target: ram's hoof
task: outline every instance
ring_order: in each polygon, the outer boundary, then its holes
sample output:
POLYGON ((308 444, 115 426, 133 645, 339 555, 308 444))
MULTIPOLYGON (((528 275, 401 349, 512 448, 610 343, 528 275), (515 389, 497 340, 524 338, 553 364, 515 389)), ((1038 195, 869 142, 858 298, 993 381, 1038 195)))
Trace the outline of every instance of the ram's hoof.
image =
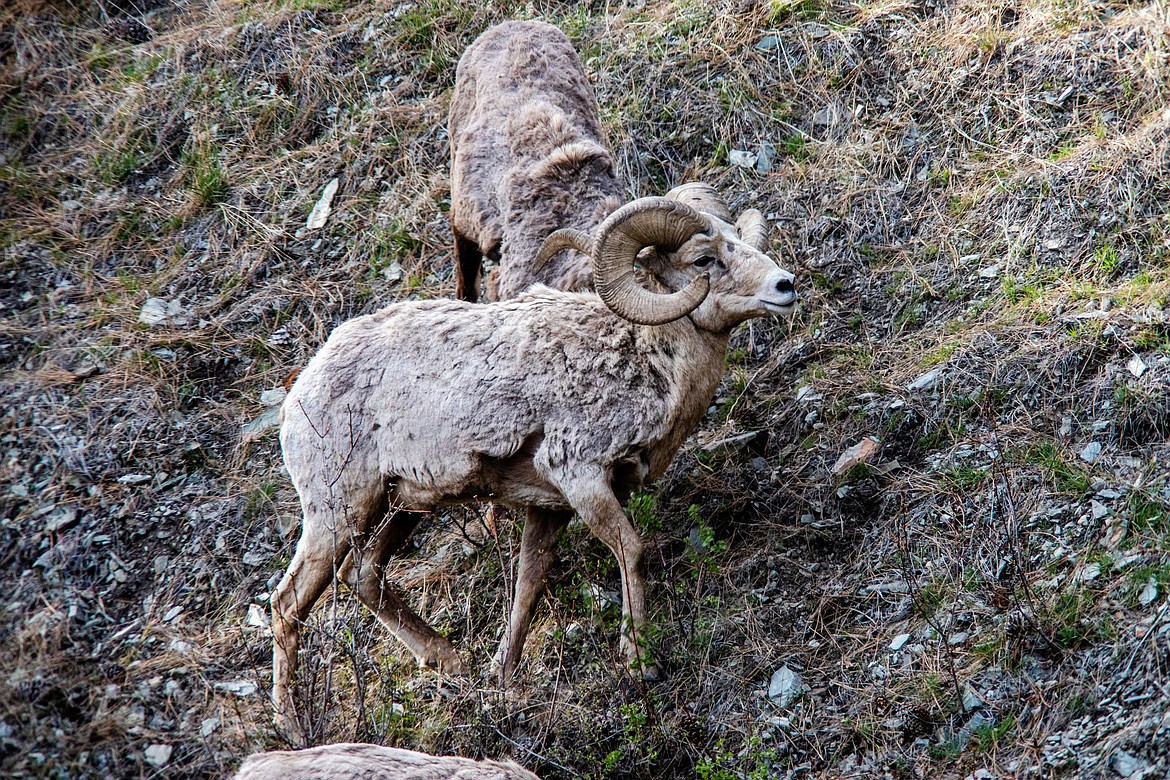
POLYGON ((663 678, 656 664, 643 665, 637 668, 631 669, 632 674, 646 682, 656 682, 663 678))
POLYGON ((419 658, 419 665, 433 669, 443 674, 453 676, 468 676, 468 669, 458 654, 453 651, 449 653, 437 654, 427 658, 419 658))
POLYGON ((300 727, 295 717, 288 711, 277 708, 273 714, 273 724, 277 732, 283 736, 292 744, 296 746, 308 746, 308 741, 304 732, 300 727))

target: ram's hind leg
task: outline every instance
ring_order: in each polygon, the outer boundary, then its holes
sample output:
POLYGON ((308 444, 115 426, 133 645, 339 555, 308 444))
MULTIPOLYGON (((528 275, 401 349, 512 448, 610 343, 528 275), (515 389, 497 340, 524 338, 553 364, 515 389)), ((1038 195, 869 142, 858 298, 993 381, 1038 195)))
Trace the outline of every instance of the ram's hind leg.
POLYGON ((482 265, 482 257, 478 243, 467 238, 453 230, 455 239, 456 267, 456 298, 470 302, 477 302, 479 297, 479 288, 482 265))
POLYGON ((518 665, 532 620, 532 613, 547 584, 548 570, 555 557, 558 531, 568 523, 572 516, 572 512, 559 512, 530 507, 527 511, 523 529, 513 604, 507 630, 492 663, 492 673, 498 675, 502 686, 506 683, 518 665))
POLYGON ((466 668, 454 647, 410 608, 385 578, 385 566, 391 555, 401 548, 424 514, 420 512, 398 511, 390 514, 374 529, 360 549, 356 549, 341 572, 341 577, 367 607, 378 617, 379 621, 415 655, 421 665, 435 668, 447 674, 459 675, 466 674, 466 668))
POLYGON ((350 545, 349 537, 336 532, 325 522, 313 522, 307 515, 304 527, 293 558, 285 574, 272 593, 273 673, 272 697, 275 706, 277 723, 288 733, 296 734, 296 717, 290 693, 290 685, 298 663, 299 633, 313 606, 333 580, 337 562, 346 556, 350 545))

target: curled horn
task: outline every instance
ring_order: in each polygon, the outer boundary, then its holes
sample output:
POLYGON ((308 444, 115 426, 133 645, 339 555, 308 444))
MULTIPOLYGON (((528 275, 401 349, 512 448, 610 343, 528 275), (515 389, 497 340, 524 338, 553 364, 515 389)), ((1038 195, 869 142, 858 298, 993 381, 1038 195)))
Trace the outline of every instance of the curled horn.
POLYGON ((765 252, 769 245, 768 232, 768 225, 762 213, 758 210, 753 208, 742 212, 735 224, 742 240, 759 251, 765 252))
POLYGON ((538 271, 558 252, 564 249, 574 249, 588 256, 593 257, 593 239, 585 232, 570 228, 565 228, 554 231, 544 240, 533 262, 533 272, 538 271))
POLYGON ((702 182, 691 182, 676 187, 668 192, 665 197, 688 205, 698 210, 712 215, 728 223, 732 223, 732 217, 727 203, 712 186, 702 182))
POLYGON ((639 285, 634 272, 635 258, 644 247, 655 246, 670 252, 676 250, 697 233, 710 231, 710 221, 688 204, 658 196, 636 200, 616 210, 599 226, 593 257, 595 286, 599 295, 609 308, 624 318, 642 325, 660 325, 679 319, 694 310, 708 295, 710 282, 707 273, 697 277, 682 290, 667 294, 654 293, 639 285))

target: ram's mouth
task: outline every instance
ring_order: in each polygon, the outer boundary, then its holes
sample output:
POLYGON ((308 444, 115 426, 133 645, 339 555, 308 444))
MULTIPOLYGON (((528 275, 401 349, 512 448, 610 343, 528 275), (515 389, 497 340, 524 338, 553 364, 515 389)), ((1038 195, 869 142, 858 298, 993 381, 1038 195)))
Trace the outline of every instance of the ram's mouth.
POLYGON ((764 307, 769 313, 787 315, 792 314, 795 308, 796 301, 794 299, 784 303, 767 300, 762 301, 764 307))

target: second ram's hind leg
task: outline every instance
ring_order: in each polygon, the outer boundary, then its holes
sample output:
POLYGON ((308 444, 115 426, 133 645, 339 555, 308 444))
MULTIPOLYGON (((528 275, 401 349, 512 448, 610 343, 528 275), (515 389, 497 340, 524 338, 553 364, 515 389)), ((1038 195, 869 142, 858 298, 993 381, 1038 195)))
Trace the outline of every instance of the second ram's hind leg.
POLYGON ((462 236, 459 232, 453 230, 455 239, 456 267, 456 298, 474 303, 478 301, 480 278, 482 266, 482 257, 478 243, 462 236))
POLYGON ((498 675, 502 685, 506 683, 518 664, 532 619, 532 612, 546 587, 548 570, 555 557, 557 534, 571 519, 573 513, 552 511, 531 506, 527 511, 523 528, 514 597, 508 627, 492 663, 492 673, 498 675))
POLYGON ((459 675, 466 674, 466 668, 454 647, 410 608, 385 579, 385 566, 390 557, 400 548, 412 532, 424 513, 419 512, 397 511, 386 517, 359 548, 355 548, 339 575, 354 592, 362 603, 372 611, 383 625, 412 652, 421 664, 448 674, 459 675))
POLYGON ((605 475, 598 469, 596 473, 558 474, 556 480, 566 498, 588 526, 591 532, 609 548, 617 559, 621 573, 623 604, 623 619, 621 635, 621 646, 631 671, 647 680, 658 679, 659 673, 649 654, 645 632, 646 619, 643 545, 639 535, 627 518, 605 475))

